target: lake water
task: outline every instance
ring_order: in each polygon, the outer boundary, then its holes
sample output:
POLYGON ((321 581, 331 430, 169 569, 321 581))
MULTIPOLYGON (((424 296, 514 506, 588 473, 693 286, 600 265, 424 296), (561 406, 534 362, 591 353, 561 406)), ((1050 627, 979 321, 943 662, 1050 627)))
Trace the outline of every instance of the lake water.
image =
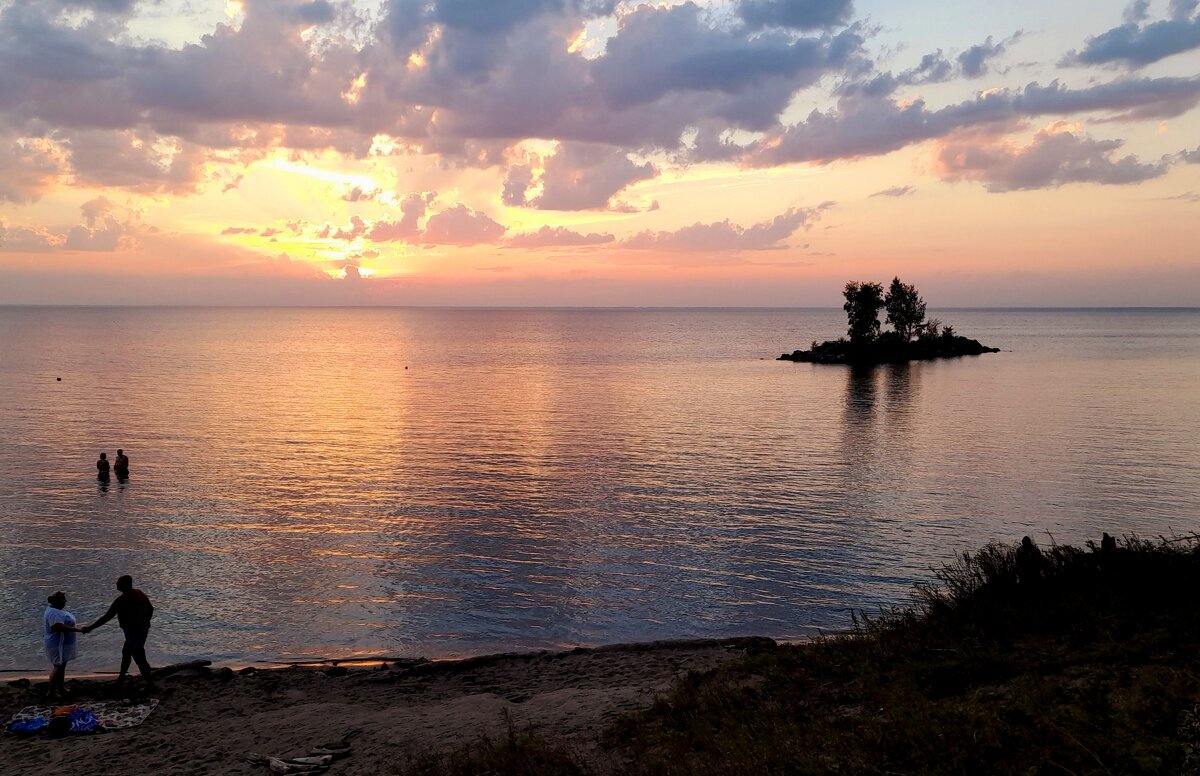
MULTIPOLYGON (((942 311, 936 315, 1004 353, 870 370, 776 362, 777 354, 843 333, 841 310, 617 311, 362 309, 154 309, 0 308, 0 428, 6 477, 0 496, 0 669, 41 668, 40 617, 47 594, 61 588, 83 622, 106 610, 117 575, 130 572, 158 606, 149 652, 153 662, 200 657, 231 663, 371 654, 445 656, 662 638, 760 634, 787 638, 847 627, 851 610, 905 601, 912 582, 987 540, 1078 542, 1109 533, 1180 534, 1200 530, 1200 311, 942 311), (94 477, 97 453, 120 447, 132 457, 132 480, 102 488, 94 477)), ((114 624, 82 639, 77 669, 115 668, 121 635, 114 624)))

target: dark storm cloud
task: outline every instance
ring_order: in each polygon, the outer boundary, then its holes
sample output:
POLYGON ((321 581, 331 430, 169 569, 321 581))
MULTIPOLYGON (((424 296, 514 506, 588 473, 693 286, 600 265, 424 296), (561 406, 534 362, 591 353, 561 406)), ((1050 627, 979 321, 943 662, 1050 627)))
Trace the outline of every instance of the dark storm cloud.
POLYGON ((851 0, 739 0, 736 6, 736 12, 749 28, 780 27, 802 30, 829 28, 848 23, 854 14, 851 0))

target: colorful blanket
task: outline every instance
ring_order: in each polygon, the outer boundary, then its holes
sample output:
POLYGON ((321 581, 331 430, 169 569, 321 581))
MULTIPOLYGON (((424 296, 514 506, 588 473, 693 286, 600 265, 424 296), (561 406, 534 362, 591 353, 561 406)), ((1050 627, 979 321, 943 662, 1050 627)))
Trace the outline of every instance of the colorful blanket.
MULTIPOLYGON (((115 730, 135 727, 140 725, 146 720, 159 704, 159 699, 148 699, 141 701, 115 701, 97 702, 81 701, 76 705, 91 712, 104 730, 115 730)), ((21 722, 43 717, 50 718, 56 706, 28 706, 15 713, 9 722, 21 722)))

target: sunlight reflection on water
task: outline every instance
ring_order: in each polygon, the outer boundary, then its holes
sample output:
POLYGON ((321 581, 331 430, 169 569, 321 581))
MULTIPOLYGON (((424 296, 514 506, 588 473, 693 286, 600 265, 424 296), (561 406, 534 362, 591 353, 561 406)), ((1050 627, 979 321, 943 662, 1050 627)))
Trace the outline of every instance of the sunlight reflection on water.
MULTIPOLYGON (((862 370, 774 362, 777 353, 841 333, 842 314, 834 311, 572 311, 45 309, 0 308, 0 431, 7 442, 10 486, 1 492, 0 667, 41 667, 37 626, 46 594, 63 588, 81 620, 103 612, 117 574, 131 572, 158 604, 151 658, 205 657, 229 662, 371 652, 436 656, 681 636, 760 634, 791 637, 847 626, 849 609, 903 601, 912 582, 962 549, 1027 533, 1070 542, 1133 529, 1148 534, 1196 530, 1200 503, 1200 314, 1193 312, 946 312, 958 330, 1009 351, 973 359, 862 370), (118 447, 132 456, 132 481, 100 488, 91 476, 97 452, 118 447)), ((106 667, 116 653, 120 633, 109 627, 83 640, 80 667, 106 667)))

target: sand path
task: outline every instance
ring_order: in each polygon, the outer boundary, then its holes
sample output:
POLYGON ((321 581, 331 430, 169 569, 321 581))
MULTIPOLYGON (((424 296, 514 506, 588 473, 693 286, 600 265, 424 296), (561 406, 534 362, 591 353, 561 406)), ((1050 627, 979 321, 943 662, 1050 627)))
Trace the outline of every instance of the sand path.
MULTIPOLYGON (((61 739, 0 737, 0 761, 4 774, 41 774, 50 770, 78 774, 269 774, 269 769, 243 761, 250 751, 276 756, 302 756, 312 745, 336 740, 354 730, 352 757, 334 764, 331 774, 392 774, 415 753, 445 750, 506 731, 506 717, 519 727, 529 727, 585 753, 593 751, 597 733, 611 717, 647 704, 686 672, 706 670, 771 642, 761 639, 661 642, 527 655, 501 655, 401 668, 365 669, 290 668, 241 674, 210 669, 188 670, 164 679, 159 709, 139 728, 91 736, 71 736, 61 739)), ((36 688, 11 683, 0 690, 0 714, 5 721, 19 707, 40 702, 36 688)), ((74 690, 81 699, 101 690, 93 682, 76 682, 74 690)))

